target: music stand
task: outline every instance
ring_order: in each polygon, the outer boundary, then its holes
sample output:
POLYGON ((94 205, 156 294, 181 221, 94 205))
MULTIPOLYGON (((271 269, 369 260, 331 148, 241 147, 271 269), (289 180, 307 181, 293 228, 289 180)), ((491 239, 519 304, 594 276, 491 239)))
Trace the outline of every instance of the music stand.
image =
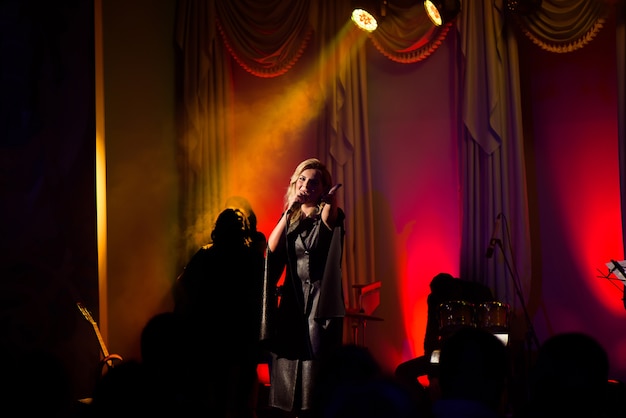
POLYGON ((626 307, 626 260, 618 261, 611 259, 611 261, 605 264, 609 270, 607 276, 604 278, 610 278, 611 272, 622 283, 623 287, 622 291, 623 293, 623 298, 622 298, 625 309, 626 307))
POLYGON ((381 282, 377 281, 367 284, 358 284, 351 286, 355 291, 355 298, 358 304, 357 308, 347 308, 345 317, 352 318, 353 344, 365 346, 365 330, 368 320, 379 321, 383 321, 383 318, 372 315, 373 311, 377 308, 380 303, 380 295, 381 282), (359 329, 361 329, 361 344, 359 341, 359 329))
POLYGON ((609 269, 609 274, 612 273, 626 286, 626 260, 618 261, 612 260, 605 264, 609 269))

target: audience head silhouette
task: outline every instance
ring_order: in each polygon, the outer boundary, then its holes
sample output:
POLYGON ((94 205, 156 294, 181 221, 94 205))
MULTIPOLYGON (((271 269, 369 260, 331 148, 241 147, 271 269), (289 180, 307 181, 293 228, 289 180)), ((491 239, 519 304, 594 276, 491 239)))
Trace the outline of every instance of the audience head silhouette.
POLYGON ((506 403, 506 387, 509 375, 509 364, 507 351, 505 345, 494 335, 483 329, 470 327, 460 329, 443 342, 439 362, 439 382, 441 394, 441 399, 436 402, 433 410, 436 416, 451 416, 451 410, 460 406, 466 411, 473 410, 479 411, 484 410, 500 416, 504 414, 506 403))
POLYGON ((607 405, 609 362, 608 355, 600 343, 590 336, 579 332, 569 332, 555 335, 546 340, 539 349, 531 375, 530 395, 531 415, 541 417, 545 416, 592 417, 602 416, 603 410, 607 405))
POLYGON ((408 390, 390 376, 386 375, 378 363, 366 347, 349 344, 336 349, 323 358, 319 371, 318 383, 316 387, 316 416, 323 418, 346 418, 350 417, 371 418, 414 418, 420 416, 414 399, 408 390))
POLYGON ((157 314, 150 318, 142 330, 140 337, 140 349, 142 362, 150 366, 154 365, 160 367, 171 364, 173 360, 179 359, 183 355, 182 348, 184 344, 183 324, 181 318, 173 312, 163 312, 157 314))
POLYGON ((90 417, 101 418, 117 416, 121 414, 136 415, 152 414, 155 410, 154 399, 151 392, 152 388, 143 365, 137 360, 125 360, 113 368, 110 368, 96 384, 93 394, 92 402, 90 406, 90 417))

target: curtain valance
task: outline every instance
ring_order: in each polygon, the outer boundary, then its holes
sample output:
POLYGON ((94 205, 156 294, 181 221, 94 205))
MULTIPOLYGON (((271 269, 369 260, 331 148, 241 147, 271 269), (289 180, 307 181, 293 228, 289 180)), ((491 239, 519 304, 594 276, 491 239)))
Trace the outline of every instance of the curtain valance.
MULTIPOLYGON (((261 77, 274 77, 285 73, 295 64, 307 47, 314 32, 312 0, 290 2, 271 0, 260 2, 253 0, 219 0, 215 2, 216 12, 216 25, 226 49, 237 63, 253 75, 261 77)), ((573 51, 583 47, 593 39, 602 28, 611 8, 606 0, 543 0, 540 7, 532 13, 526 14, 509 13, 530 40, 546 51, 561 53, 573 51)), ((387 6, 387 14, 376 31, 370 35, 370 39, 378 51, 390 60, 401 63, 414 63, 427 58, 439 47, 452 27, 450 23, 437 28, 430 22, 420 1, 405 8, 390 1, 387 6)))
POLYGON ((378 28, 371 36, 371 40, 378 51, 391 60, 400 63, 412 63, 420 61, 431 55, 441 44, 451 27, 451 23, 438 27, 434 26, 426 14, 422 2, 416 2, 412 7, 404 8, 389 4, 387 15, 378 28))
POLYGON ((304 51, 313 32, 309 19, 310 13, 310 0, 305 0, 286 2, 282 0, 271 0, 260 2, 256 0, 221 0, 216 2, 217 20, 216 24, 226 47, 232 57, 247 71, 259 77, 273 77, 281 75, 290 69, 300 57, 304 51))
POLYGON ((520 26, 523 33, 534 43, 546 51, 558 53, 564 53, 574 51, 581 48, 591 41, 603 27, 609 12, 610 8, 606 0, 543 0, 540 7, 535 11, 527 15, 514 14, 514 19, 520 26))

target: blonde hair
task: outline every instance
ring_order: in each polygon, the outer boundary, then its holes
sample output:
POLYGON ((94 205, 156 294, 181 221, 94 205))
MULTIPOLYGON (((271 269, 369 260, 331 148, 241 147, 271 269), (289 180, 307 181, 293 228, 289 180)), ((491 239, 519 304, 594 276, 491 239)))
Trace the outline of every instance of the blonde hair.
MULTIPOLYGON (((296 185, 298 179, 304 170, 313 169, 317 171, 321 174, 321 185, 323 193, 321 194, 320 199, 317 204, 321 210, 324 204, 321 200, 321 197, 328 193, 332 185, 332 177, 326 166, 317 158, 309 158, 298 164, 290 178, 290 183, 284 197, 285 204, 287 207, 290 198, 297 194, 296 185)), ((301 214, 301 210, 299 207, 293 211, 291 219, 295 220, 300 218, 301 214)))

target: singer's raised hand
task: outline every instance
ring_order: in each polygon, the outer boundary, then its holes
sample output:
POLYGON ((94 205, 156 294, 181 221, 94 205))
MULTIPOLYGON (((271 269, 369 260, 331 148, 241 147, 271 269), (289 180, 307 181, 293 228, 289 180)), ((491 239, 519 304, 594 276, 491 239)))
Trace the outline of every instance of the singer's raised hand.
POLYGON ((334 204, 336 200, 335 196, 335 192, 343 185, 339 183, 333 186, 325 196, 323 196, 322 201, 325 203, 330 204, 334 204))
POLYGON ((340 183, 336 184, 335 184, 330 190, 328 194, 332 195, 343 185, 340 183))

